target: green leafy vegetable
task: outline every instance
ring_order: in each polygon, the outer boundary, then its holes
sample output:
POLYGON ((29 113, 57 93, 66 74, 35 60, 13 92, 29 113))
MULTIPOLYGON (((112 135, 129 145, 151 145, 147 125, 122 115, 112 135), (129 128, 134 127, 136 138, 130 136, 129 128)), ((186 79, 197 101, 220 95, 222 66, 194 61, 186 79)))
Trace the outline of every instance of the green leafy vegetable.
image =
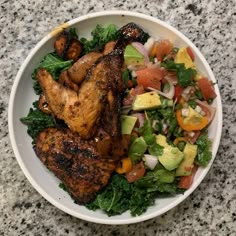
POLYGON ((183 151, 185 147, 186 143, 182 141, 181 141, 177 144, 177 148, 178 147, 180 151, 183 151))
POLYGON ((54 53, 50 53, 46 55, 40 63, 38 67, 36 68, 32 74, 32 79, 34 80, 34 84, 33 87, 37 95, 41 94, 42 90, 37 80, 36 75, 39 69, 44 68, 50 73, 55 80, 57 80, 59 75, 60 75, 61 71, 68 69, 72 64, 73 61, 69 60, 70 61, 65 61, 58 56, 54 53))
POLYGON ((158 144, 155 142, 151 144, 148 148, 149 155, 150 154, 156 156, 157 156, 157 157, 162 155, 163 153, 163 147, 158 144))
POLYGON ((142 137, 135 138, 132 142, 130 146, 128 155, 131 159, 133 164, 134 164, 141 160, 143 156, 147 149, 147 145, 143 137, 141 136, 142 137))
POLYGON ((141 189, 135 185, 128 182, 124 176, 116 174, 112 176, 110 183, 104 190, 104 191, 96 196, 95 200, 85 206, 92 210, 101 209, 106 212, 109 216, 121 214, 129 209, 132 216, 140 215, 146 211, 147 207, 154 204, 155 196, 151 193, 147 193, 145 190, 141 189))
POLYGON ((138 185, 138 186, 146 188, 149 188, 155 185, 162 183, 170 183, 174 182, 175 178, 175 171, 169 171, 164 168, 161 164, 158 164, 153 171, 147 171, 145 175, 134 183, 138 185))
POLYGON ((197 164, 204 167, 208 164, 212 157, 211 147, 212 143, 209 139, 207 135, 208 134, 203 134, 197 139, 196 143, 198 146, 198 152, 195 160, 197 164))
POLYGON ((28 127, 27 132, 33 139, 44 129, 48 127, 52 127, 56 124, 54 119, 50 116, 42 112, 38 107, 38 101, 37 101, 33 103, 33 108, 30 108, 29 112, 27 116, 20 119, 22 123, 26 124, 28 127))
POLYGON ((126 86, 128 85, 128 81, 129 81, 131 76, 130 75, 130 71, 127 69, 122 72, 122 77, 124 82, 126 86))
POLYGON ((139 127, 138 133, 143 136, 144 139, 147 144, 150 145, 155 142, 155 138, 153 134, 153 129, 151 123, 151 121, 147 119, 144 122, 143 126, 140 129, 139 127))
MULTIPOLYGON (((153 126, 155 131, 162 134, 166 135, 166 134, 164 134, 163 125, 163 123, 168 123, 169 125, 168 132, 167 130, 167 138, 170 138, 172 135, 175 136, 176 132, 175 132, 178 127, 178 125, 173 108, 168 106, 168 104, 167 104, 163 107, 158 109, 146 111, 147 116, 148 118, 151 122, 155 121, 154 126, 153 126)), ((168 101, 169 100, 166 100, 166 104, 168 101)))
POLYGON ((133 84, 134 87, 137 83, 136 79, 133 77, 132 76, 130 70, 127 69, 122 72, 122 77, 124 82, 126 86, 128 86, 128 82, 131 80, 133 84))
POLYGON ((188 105, 192 107, 194 110, 196 108, 197 104, 195 100, 194 99, 190 99, 187 103, 188 103, 188 105))
POLYGON ((178 80, 178 84, 183 87, 186 87, 192 83, 192 80, 195 75, 196 75, 197 71, 191 68, 186 69, 184 64, 182 63, 176 63, 172 60, 167 60, 165 61, 164 62, 160 64, 168 70, 175 71, 176 71, 177 78, 178 80))
POLYGON ((196 90, 195 94, 196 96, 199 100, 203 100, 203 96, 200 90, 196 90))
POLYGON ((78 35, 76 29, 74 28, 70 28, 68 31, 69 33, 72 37, 73 38, 78 39, 78 35))
POLYGON ((81 38, 80 40, 83 45, 83 54, 86 54, 92 51, 97 50, 101 50, 107 42, 115 40, 119 37, 119 34, 115 25, 111 24, 105 27, 100 26, 99 23, 91 33, 92 37, 92 40, 89 40, 85 38, 81 38))
POLYGON ((176 181, 172 183, 160 183, 156 185, 152 186, 152 187, 147 189, 147 192, 151 193, 154 192, 158 192, 160 196, 160 193, 165 194, 171 194, 175 195, 174 194, 182 193, 185 191, 178 188, 178 182, 176 181))
POLYGON ((157 193, 154 195, 160 195, 160 193, 167 193, 174 194, 182 192, 178 187, 178 182, 175 177, 175 171, 168 171, 160 164, 159 163, 153 171, 149 171, 141 178, 135 182, 135 185, 147 191, 147 193, 157 193))
POLYGON ((175 137, 174 132, 176 129, 177 127, 178 129, 178 124, 177 120, 175 116, 174 115, 171 119, 170 117, 169 126, 169 127, 167 135, 168 138, 172 136, 170 135, 174 135, 175 137))

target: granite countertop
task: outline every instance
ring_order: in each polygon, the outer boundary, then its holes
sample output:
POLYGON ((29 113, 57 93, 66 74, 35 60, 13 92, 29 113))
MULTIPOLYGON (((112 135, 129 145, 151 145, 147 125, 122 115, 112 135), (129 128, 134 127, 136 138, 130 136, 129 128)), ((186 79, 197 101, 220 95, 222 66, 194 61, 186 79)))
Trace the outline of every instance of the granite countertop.
POLYGON ((0 10, 0 31, 1 35, 0 46, 0 165, 0 235, 12 236, 17 235, 101 235, 205 235, 236 235, 236 108, 236 48, 235 44, 236 28, 236 8, 234 0, 205 0, 197 1, 189 0, 181 1, 157 0, 141 1, 137 0, 79 1, 55 0, 57 1, 2 0, 0 10), (205 56, 213 71, 218 82, 222 96, 224 122, 221 142, 217 156, 209 173, 202 183, 193 194, 182 203, 162 216, 142 223, 122 226, 109 226, 90 223, 70 216, 61 211, 42 198, 30 184, 19 167, 12 150, 8 134, 7 116, 8 102, 11 88, 19 67, 30 51, 45 34, 58 25, 73 18, 92 12, 111 9, 130 10, 149 14, 167 22, 179 30, 192 40, 205 56))

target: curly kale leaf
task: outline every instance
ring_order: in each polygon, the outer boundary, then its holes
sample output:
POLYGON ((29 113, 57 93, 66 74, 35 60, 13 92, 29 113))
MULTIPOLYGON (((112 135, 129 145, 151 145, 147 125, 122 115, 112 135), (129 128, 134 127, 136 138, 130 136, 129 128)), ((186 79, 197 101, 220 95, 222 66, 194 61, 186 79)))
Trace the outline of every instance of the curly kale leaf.
POLYGON ((85 38, 81 38, 80 40, 83 45, 83 54, 87 54, 88 53, 95 50, 99 50, 103 49, 103 48, 107 42, 115 40, 119 37, 119 34, 115 25, 111 24, 105 27, 102 27, 99 23, 91 33, 92 37, 91 41, 85 38))
POLYGON ((144 190, 139 188, 133 184, 129 183, 123 175, 116 174, 112 176, 110 183, 107 186, 102 193, 98 194, 94 201, 86 205, 91 210, 101 209, 106 212, 109 216, 121 214, 129 209, 132 216, 140 215, 146 211, 147 207, 154 204, 155 197, 152 193, 148 193, 144 190))
POLYGON ((38 101, 37 101, 33 103, 33 108, 30 108, 29 112, 27 116, 20 119, 22 123, 23 123, 28 126, 27 132, 34 140, 40 132, 44 129, 48 127, 52 127, 56 124, 54 119, 51 116, 44 113, 38 108, 38 101))
POLYGON ((32 74, 32 78, 34 82, 33 88, 34 88, 36 94, 38 95, 42 93, 42 90, 37 80, 36 75, 39 69, 43 68, 47 70, 52 76, 56 81, 62 71, 67 69, 71 66, 73 61, 72 60, 66 61, 65 61, 58 56, 54 53, 50 53, 46 55, 40 63, 38 67, 36 68, 32 74))

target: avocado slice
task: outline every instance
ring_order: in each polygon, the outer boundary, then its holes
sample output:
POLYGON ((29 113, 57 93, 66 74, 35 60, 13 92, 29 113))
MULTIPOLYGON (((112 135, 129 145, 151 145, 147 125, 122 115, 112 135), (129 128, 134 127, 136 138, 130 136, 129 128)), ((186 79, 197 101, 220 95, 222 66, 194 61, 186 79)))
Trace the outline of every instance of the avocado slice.
POLYGON ((144 65, 145 63, 145 59, 144 55, 139 52, 136 48, 131 45, 127 45, 124 52, 124 56, 125 64, 128 65, 144 65))
POLYGON ((177 53, 175 59, 175 63, 179 64, 183 63, 185 66, 187 70, 187 68, 191 68, 195 69, 195 65, 192 60, 187 51, 187 48, 180 48, 177 53))
POLYGON ((164 135, 160 134, 159 134, 157 135, 156 136, 156 143, 164 147, 170 146, 169 145, 166 140, 166 137, 164 135))
POLYGON ((176 169, 179 165, 182 160, 183 160, 184 156, 183 152, 180 151, 177 147, 173 147, 167 143, 166 138, 164 135, 158 134, 160 135, 156 135, 156 143, 164 147, 162 155, 158 158, 160 163, 168 170, 170 171, 176 169))
POLYGON ((132 109, 135 111, 146 110, 156 108, 160 106, 161 104, 160 96, 155 92, 149 92, 147 93, 141 94, 136 96, 134 101, 132 105, 132 109))
POLYGON ((124 115, 122 116, 121 117, 121 133, 124 134, 129 134, 127 135, 131 134, 137 120, 137 117, 124 115))
POLYGON ((169 145, 163 149, 163 153, 160 157, 159 155, 159 161, 166 169, 170 171, 176 169, 179 165, 183 159, 184 158, 184 154, 176 147, 173 147, 169 145))
POLYGON ((141 159, 146 151, 147 149, 147 145, 143 137, 142 136, 137 138, 132 142, 132 143, 129 149, 129 151, 128 156, 131 157, 132 161, 135 162, 137 160, 141 159))
POLYGON ((189 143, 186 143, 183 153, 184 153, 184 158, 182 162, 180 164, 176 170, 176 176, 187 176, 191 174, 195 158, 197 154, 197 145, 193 145, 189 143))

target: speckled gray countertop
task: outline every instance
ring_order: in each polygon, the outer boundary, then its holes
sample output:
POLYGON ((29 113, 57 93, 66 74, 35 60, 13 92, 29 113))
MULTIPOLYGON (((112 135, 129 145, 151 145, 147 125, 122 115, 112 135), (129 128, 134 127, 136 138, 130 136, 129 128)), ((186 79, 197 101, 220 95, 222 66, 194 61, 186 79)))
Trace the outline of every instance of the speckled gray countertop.
POLYGON ((166 0, 153 0, 143 1, 135 0, 79 1, 75 0, 71 1, 62 0, 58 1, 0 0, 0 17, 0 110, 0 235, 81 235, 85 236, 90 235, 181 235, 236 235, 236 107, 236 38, 236 8, 234 0, 183 0, 172 1, 166 0), (29 52, 44 35, 56 26, 71 19, 90 12, 115 9, 136 11, 152 15, 171 24, 192 40, 205 56, 217 79, 222 94, 224 122, 221 144, 214 163, 209 173, 200 186, 190 197, 178 206, 162 216, 142 223, 123 226, 102 226, 74 218, 62 212, 43 199, 29 183, 20 169, 14 156, 8 135, 7 116, 8 103, 10 92, 14 79, 21 64, 29 52))

